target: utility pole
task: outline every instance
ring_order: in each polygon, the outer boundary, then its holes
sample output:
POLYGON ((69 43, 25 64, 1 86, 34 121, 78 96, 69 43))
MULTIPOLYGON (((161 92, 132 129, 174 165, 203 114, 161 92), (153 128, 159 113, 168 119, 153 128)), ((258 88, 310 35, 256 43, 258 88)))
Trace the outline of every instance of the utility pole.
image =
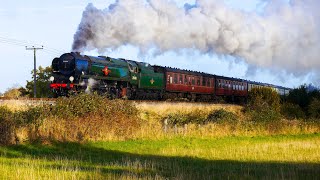
POLYGON ((34 52, 34 96, 32 97, 36 98, 36 51, 39 50, 43 49, 43 45, 42 47, 37 47, 33 46, 29 48, 26 46, 26 50, 33 50, 34 52))

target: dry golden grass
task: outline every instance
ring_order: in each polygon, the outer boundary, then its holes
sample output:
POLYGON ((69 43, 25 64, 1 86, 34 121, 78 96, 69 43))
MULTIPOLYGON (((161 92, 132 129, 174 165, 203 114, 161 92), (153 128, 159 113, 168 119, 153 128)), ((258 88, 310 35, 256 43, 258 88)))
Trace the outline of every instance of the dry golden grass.
POLYGON ((156 113, 157 114, 162 115, 166 115, 170 113, 179 111, 180 112, 189 112, 195 109, 200 109, 204 111, 209 111, 221 109, 225 109, 227 111, 232 112, 236 114, 242 114, 241 112, 243 108, 242 106, 229 104, 221 104, 203 103, 199 103, 179 102, 137 102, 135 103, 139 110, 156 113))
POLYGON ((134 134, 134 138, 153 139, 160 139, 164 137, 184 136, 199 137, 214 137, 237 136, 260 136, 282 134, 311 134, 320 132, 320 125, 316 123, 310 123, 299 120, 290 120, 283 119, 277 122, 265 124, 250 122, 243 111, 243 106, 228 104, 193 103, 179 102, 136 102, 135 104, 141 113, 141 117, 145 122, 139 130, 134 134), (236 114, 238 118, 235 122, 218 124, 220 123, 211 123, 203 125, 193 124, 187 124, 183 126, 165 126, 164 117, 173 113, 188 113, 200 110, 207 115, 208 113, 219 109, 223 109, 229 112, 236 114))
MULTIPOLYGON (((42 119, 40 126, 34 125, 20 127, 15 130, 15 136, 19 141, 19 143, 30 140, 34 140, 40 137, 43 142, 49 142, 52 140, 77 142, 94 141, 114 141, 130 139, 159 139, 178 136, 197 137, 215 137, 238 136, 259 136, 283 134, 308 134, 320 132, 320 124, 316 123, 304 122, 300 120, 293 120, 289 121, 284 119, 274 123, 264 124, 255 123, 248 120, 245 113, 243 113, 243 107, 238 105, 221 104, 199 103, 173 102, 135 102, 134 104, 139 110, 140 117, 143 122, 138 125, 134 126, 129 125, 129 119, 125 119, 121 114, 112 113, 110 121, 101 121, 101 117, 88 117, 71 120, 58 119, 53 117, 42 119), (205 116, 211 112, 220 109, 236 114, 238 119, 232 122, 220 123, 197 124, 173 125, 165 125, 164 121, 169 114, 191 113, 201 111, 200 115, 205 116), (127 130, 131 132, 126 134, 127 130), (126 129, 124 132, 122 129, 126 129)), ((8 105, 12 111, 25 110, 29 107, 19 101, 11 101, 8 105)))
POLYGON ((16 100, 1 100, 0 102, 0 106, 4 106, 8 107, 11 111, 20 111, 27 110, 28 106, 27 102, 26 101, 16 100))

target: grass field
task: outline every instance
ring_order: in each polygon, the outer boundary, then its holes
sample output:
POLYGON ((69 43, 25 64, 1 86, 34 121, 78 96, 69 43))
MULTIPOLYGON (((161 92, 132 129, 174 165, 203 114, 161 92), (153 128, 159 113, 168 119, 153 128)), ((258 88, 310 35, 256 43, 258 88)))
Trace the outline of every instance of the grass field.
MULTIPOLYGON (((31 107, 18 101, 2 104, 10 110, 2 111, 7 113, 6 120, 2 122, 3 134, 13 138, 4 146, 0 146, 0 179, 320 179, 320 124, 299 119, 290 120, 282 119, 275 122, 259 123, 250 120, 244 111, 242 106, 201 103, 161 102, 134 102, 137 111, 124 101, 115 101, 109 112, 123 112, 117 114, 111 113, 107 116, 86 116, 74 119, 62 119, 57 116, 52 117, 43 115, 41 121, 23 124, 12 130, 6 128, 5 123, 17 121, 15 117, 30 117, 28 116, 17 116, 24 112, 28 112, 32 115, 31 107), (223 112, 224 120, 205 123, 198 123, 187 120, 204 119, 214 112, 223 112), (165 121, 179 119, 183 123, 165 125, 165 121), (116 130, 129 130, 133 131, 128 135, 119 135, 116 130), (229 111, 233 116, 227 116, 229 111), (8 145, 16 143, 20 145, 8 145), (136 117, 132 110, 137 113, 136 117)), ((64 114, 70 110, 61 105, 64 114)))
POLYGON ((134 179, 138 178, 147 179, 213 179, 217 178, 228 179, 320 179, 320 133, 310 135, 294 135, 288 136, 282 135, 272 136, 207 138, 191 137, 177 137, 154 140, 137 140, 106 142, 94 142, 81 144, 73 143, 55 143, 48 145, 24 145, 0 147, 0 178, 17 179, 111 179, 134 179))

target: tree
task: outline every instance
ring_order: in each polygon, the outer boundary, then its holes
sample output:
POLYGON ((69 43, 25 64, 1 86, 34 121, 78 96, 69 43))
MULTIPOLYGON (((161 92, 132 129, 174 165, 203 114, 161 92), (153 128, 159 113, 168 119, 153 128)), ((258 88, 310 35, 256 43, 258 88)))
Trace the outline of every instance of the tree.
MULTIPOLYGON (((52 73, 52 68, 50 67, 46 67, 44 68, 40 66, 39 67, 36 72, 37 81, 36 82, 36 96, 39 97, 51 97, 52 95, 52 93, 49 86, 50 86, 50 82, 49 78, 51 77, 52 73)), ((27 81, 27 85, 26 86, 27 92, 30 97, 33 97, 34 91, 34 83, 33 78, 31 81, 27 81)), ((31 73, 33 76, 33 72, 34 72, 32 69, 31 73)))
POLYGON ((25 96, 29 96, 27 89, 23 87, 21 87, 17 89, 20 91, 20 94, 21 92, 20 96, 25 97, 25 96))
POLYGON ((306 85, 302 85, 298 88, 294 88, 296 89, 291 90, 287 98, 287 101, 294 104, 298 104, 305 112, 307 108, 310 103, 310 99, 309 98, 307 89, 306 85))
POLYGON ((310 105, 314 99, 320 99, 320 94, 319 90, 315 89, 314 89, 311 91, 309 91, 306 85, 302 85, 298 88, 294 88, 296 89, 291 90, 287 98, 286 97, 287 102, 299 105, 302 109, 308 116, 309 112, 310 105))

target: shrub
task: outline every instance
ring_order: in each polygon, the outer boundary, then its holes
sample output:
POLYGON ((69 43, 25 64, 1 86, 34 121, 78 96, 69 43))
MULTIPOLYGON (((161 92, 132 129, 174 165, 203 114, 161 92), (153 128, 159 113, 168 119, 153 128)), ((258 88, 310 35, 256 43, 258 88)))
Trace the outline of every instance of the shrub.
POLYGON ((192 123, 197 124, 201 124, 205 123, 206 119, 204 112, 199 109, 196 109, 190 112, 186 112, 180 111, 173 113, 169 114, 164 118, 167 119, 169 124, 172 125, 182 125, 192 123))
POLYGON ((276 91, 270 88, 266 87, 262 87, 258 88, 254 88, 249 92, 248 99, 248 104, 246 108, 247 111, 251 117, 252 120, 258 122, 268 122, 278 120, 281 118, 280 109, 280 98, 276 91))
POLYGON ((286 101, 291 103, 299 105, 301 107, 305 114, 308 114, 309 112, 308 108, 309 108, 311 103, 313 100, 314 99, 320 99, 320 91, 316 89, 310 89, 305 85, 301 85, 301 86, 290 91, 289 95, 286 97, 286 101))
POLYGON ((251 108, 249 109, 259 111, 266 108, 275 110, 276 111, 280 111, 280 97, 277 93, 277 92, 270 88, 266 87, 261 87, 259 88, 253 88, 250 92, 249 90, 248 101, 248 108, 251 108))
POLYGON ((217 123, 226 122, 233 122, 237 120, 237 116, 234 113, 230 112, 227 111, 223 109, 218 109, 220 110, 217 110, 210 112, 207 118, 207 122, 219 122, 217 123))
POLYGON ((291 119, 302 119, 306 118, 306 116, 304 112, 300 106, 296 104, 288 103, 284 103, 283 105, 282 103, 281 109, 281 113, 285 118, 293 120, 291 119))
POLYGON ((104 139, 113 134, 119 138, 128 138, 140 126, 141 122, 138 116, 138 110, 132 102, 121 100, 109 100, 104 97, 97 94, 79 94, 79 95, 66 98, 59 98, 57 101, 55 106, 52 106, 48 118, 44 121, 44 125, 40 129, 38 138, 62 141, 76 141, 93 140, 104 139))
POLYGON ((14 120, 14 113, 4 106, 0 106, 0 144, 4 145, 11 144, 14 139, 14 133, 15 127, 14 120))
POLYGON ((311 101, 311 102, 308 108, 309 117, 313 119, 318 119, 319 121, 320 117, 320 100, 315 98, 311 101))
POLYGON ((189 112, 185 112, 179 111, 168 115, 163 119, 167 119, 169 124, 171 125, 175 125, 194 124, 199 124, 216 123, 231 122, 237 120, 237 116, 234 113, 226 111, 227 110, 221 109, 212 111, 208 114, 206 114, 206 112, 199 109, 195 109, 195 110, 189 112))
POLYGON ((8 89, 4 94, 4 97, 11 98, 16 98, 20 97, 21 93, 19 89, 20 88, 12 88, 8 89))
POLYGON ((108 103, 104 97, 97 94, 96 93, 92 94, 81 93, 81 94, 67 98, 62 97, 57 99, 55 106, 52 107, 51 114, 60 118, 68 119, 72 118, 96 115, 100 114, 101 115, 107 112, 108 110, 108 103))
POLYGON ((87 94, 80 94, 80 95, 67 98, 61 98, 57 100, 56 105, 52 106, 42 106, 30 107, 24 111, 11 111, 5 107, 0 107, 0 144, 13 144, 16 139, 17 142, 17 135, 16 131, 23 129, 27 130, 28 136, 22 138, 31 141, 45 141, 49 140, 60 141, 77 141, 98 140, 107 139, 108 137, 117 138, 128 138, 140 127, 141 123, 137 109, 132 102, 120 100, 109 100, 96 94, 89 95, 87 94))

